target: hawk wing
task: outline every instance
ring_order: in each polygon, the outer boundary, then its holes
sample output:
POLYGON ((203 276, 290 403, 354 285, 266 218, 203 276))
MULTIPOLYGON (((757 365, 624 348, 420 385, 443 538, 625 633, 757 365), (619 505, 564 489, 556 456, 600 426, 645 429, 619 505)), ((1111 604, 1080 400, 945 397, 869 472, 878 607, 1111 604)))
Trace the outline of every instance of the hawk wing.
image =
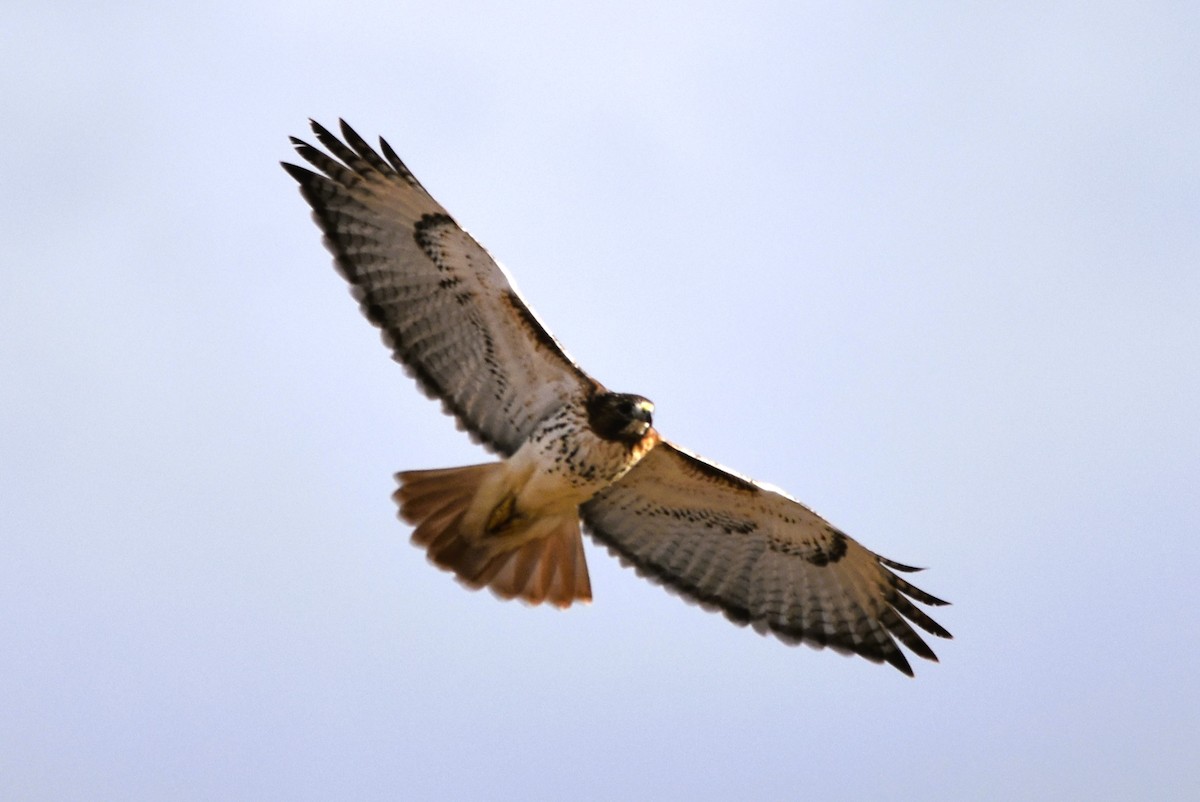
POLYGON ((478 440, 506 457, 513 454, 539 420, 569 397, 594 384, 546 330, 521 298, 505 270, 430 196, 385 141, 380 139, 384 159, 342 120, 343 141, 314 121, 311 128, 328 154, 296 138, 291 139, 299 155, 320 172, 284 162, 283 167, 297 180, 340 270, 367 318, 378 327, 396 359, 414 376, 427 395, 441 399, 447 411, 478 440))
POLYGON ((934 635, 949 638, 951 634, 913 604, 913 600, 931 605, 947 604, 906 582, 891 570, 906 572, 918 570, 886 559, 870 551, 795 500, 664 442, 653 450, 625 476, 583 505, 580 514, 592 535, 642 574, 708 609, 720 610, 733 622, 776 635, 780 640, 858 654, 876 663, 885 661, 911 677, 913 672, 897 640, 921 657, 936 661, 937 657, 908 621, 934 635))

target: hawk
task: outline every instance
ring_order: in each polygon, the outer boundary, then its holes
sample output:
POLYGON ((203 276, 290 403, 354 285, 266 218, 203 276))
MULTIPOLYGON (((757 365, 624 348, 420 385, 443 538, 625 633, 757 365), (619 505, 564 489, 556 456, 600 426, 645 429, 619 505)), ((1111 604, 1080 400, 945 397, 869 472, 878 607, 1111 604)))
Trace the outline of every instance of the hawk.
POLYGON ((466 467, 399 472, 394 496, 401 518, 414 527, 412 539, 433 562, 472 589, 487 587, 500 597, 565 607, 592 597, 580 526, 638 573, 735 622, 781 639, 889 663, 910 677, 913 671, 898 642, 922 658, 938 659, 912 625, 944 639, 951 635, 915 604, 946 605, 897 575, 918 569, 876 555, 792 497, 701 458, 659 436, 652 424, 653 403, 641 396, 610 391, 578 366, 523 301, 506 271, 427 192, 383 138, 378 152, 343 121, 340 138, 314 121, 311 128, 325 151, 292 137, 297 154, 317 170, 283 162, 300 188, 352 293, 399 363, 478 441, 503 459, 466 467))

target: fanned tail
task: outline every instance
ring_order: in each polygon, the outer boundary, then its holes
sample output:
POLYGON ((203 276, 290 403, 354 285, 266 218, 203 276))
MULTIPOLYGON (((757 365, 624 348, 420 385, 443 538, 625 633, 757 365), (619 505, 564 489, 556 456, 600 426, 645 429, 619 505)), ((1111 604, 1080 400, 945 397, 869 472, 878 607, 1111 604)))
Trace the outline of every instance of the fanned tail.
POLYGON ((576 601, 591 601, 591 590, 577 514, 538 517, 528 521, 512 513, 513 489, 505 486, 505 464, 499 462, 455 468, 400 472, 395 476, 400 486, 393 496, 405 521, 415 526, 411 541, 425 549, 431 562, 455 574, 460 581, 474 589, 487 587, 504 599, 518 598, 531 604, 550 603, 563 609, 576 601), (489 521, 491 527, 473 521, 489 521))

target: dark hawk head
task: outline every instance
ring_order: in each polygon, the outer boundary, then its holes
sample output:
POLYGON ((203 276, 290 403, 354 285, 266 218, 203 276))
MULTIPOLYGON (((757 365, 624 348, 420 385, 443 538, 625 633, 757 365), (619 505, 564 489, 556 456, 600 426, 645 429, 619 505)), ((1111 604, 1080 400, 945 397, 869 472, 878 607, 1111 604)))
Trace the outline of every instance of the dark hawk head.
POLYGON ((601 392, 593 395, 588 401, 587 408, 589 426, 598 436, 606 440, 635 444, 643 438, 652 426, 653 403, 643 397, 632 394, 601 392))

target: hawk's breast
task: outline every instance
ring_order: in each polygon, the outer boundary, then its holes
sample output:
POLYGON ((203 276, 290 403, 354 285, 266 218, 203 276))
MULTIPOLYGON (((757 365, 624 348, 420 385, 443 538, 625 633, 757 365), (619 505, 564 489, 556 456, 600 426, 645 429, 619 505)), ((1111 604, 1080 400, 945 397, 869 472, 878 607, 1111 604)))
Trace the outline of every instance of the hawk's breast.
POLYGON ((639 442, 629 443, 600 438, 589 426, 583 404, 568 402, 558 408, 537 425, 525 443, 511 459, 512 466, 516 471, 528 470, 530 475, 517 504, 525 510, 544 510, 577 507, 626 474, 658 441, 658 434, 651 428, 639 442))

